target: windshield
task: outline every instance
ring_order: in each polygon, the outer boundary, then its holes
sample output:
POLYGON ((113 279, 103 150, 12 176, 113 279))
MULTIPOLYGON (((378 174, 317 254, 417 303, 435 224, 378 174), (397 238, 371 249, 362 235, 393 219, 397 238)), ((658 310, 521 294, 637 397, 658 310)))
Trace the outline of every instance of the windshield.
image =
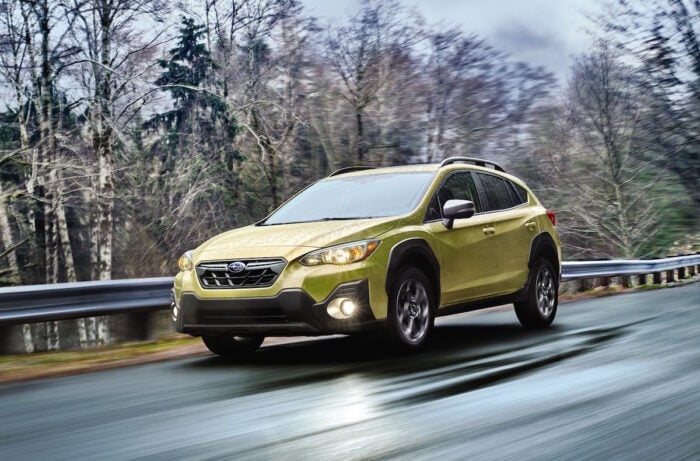
POLYGON ((268 225, 330 220, 342 220, 396 216, 408 213, 415 207, 426 189, 434 172, 417 172, 415 173, 395 173, 340 177, 324 180, 311 185, 274 212, 261 224, 268 225))

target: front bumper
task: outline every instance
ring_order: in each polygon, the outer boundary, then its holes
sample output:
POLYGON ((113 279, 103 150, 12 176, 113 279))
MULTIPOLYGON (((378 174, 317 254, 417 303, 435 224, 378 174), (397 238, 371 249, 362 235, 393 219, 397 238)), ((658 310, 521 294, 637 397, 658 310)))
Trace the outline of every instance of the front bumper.
POLYGON ((195 336, 208 335, 245 335, 282 336, 336 334, 353 333, 369 329, 379 323, 375 318, 370 307, 369 289, 367 280, 339 284, 324 301, 316 303, 310 295, 300 288, 285 289, 270 297, 230 298, 202 299, 193 292, 182 292, 179 302, 173 295, 173 299, 177 306, 177 315, 175 319, 177 331, 195 336), (355 312, 350 318, 342 320, 331 317, 327 312, 327 306, 333 299, 339 297, 350 298, 358 305, 355 312))

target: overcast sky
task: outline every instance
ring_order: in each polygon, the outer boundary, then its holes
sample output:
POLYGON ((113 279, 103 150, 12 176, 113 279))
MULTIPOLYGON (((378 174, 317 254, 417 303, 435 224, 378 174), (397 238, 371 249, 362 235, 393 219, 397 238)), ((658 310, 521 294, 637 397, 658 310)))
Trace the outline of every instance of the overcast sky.
MULTIPOLYGON (((402 5, 417 8, 430 23, 444 21, 459 26, 466 32, 477 33, 497 49, 510 54, 513 58, 535 65, 541 65, 554 72, 561 82, 566 81, 573 56, 585 51, 592 41, 585 31, 589 24, 585 14, 597 10, 598 1, 594 0, 401 0, 402 5)), ((322 18, 342 18, 357 9, 358 0, 302 0, 308 14, 322 18)))

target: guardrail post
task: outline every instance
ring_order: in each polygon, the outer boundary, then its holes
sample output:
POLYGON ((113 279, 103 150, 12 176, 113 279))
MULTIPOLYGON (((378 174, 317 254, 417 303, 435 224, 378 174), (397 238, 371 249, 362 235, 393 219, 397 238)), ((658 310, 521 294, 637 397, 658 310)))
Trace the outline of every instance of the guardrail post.
POLYGON ((640 274, 636 277, 638 277, 638 285, 643 286, 647 284, 647 274, 640 274))
POLYGON ((655 272, 657 273, 653 273, 653 284, 658 285, 660 285, 662 282, 662 273, 660 272, 655 272))
POLYGON ((685 267, 680 267, 677 269, 678 273, 678 279, 681 280, 685 279, 686 271, 685 272, 685 267))
POLYGON ((692 277, 696 275, 696 266, 694 265, 690 266, 689 265, 688 270, 689 276, 692 277))
POLYGON ((675 281, 675 270, 671 269, 673 270, 670 270, 666 271, 666 283, 670 283, 675 281))
POLYGON ((579 292, 583 292, 587 291, 592 288, 591 287, 591 283, 589 279, 580 279, 578 283, 578 286, 577 291, 579 292))
POLYGON ((620 282, 623 288, 630 288, 631 286, 631 276, 627 275, 624 275, 620 277, 620 282))
POLYGON ((148 312, 135 312, 124 315, 124 328, 123 333, 124 339, 131 341, 140 341, 149 339, 151 328, 151 318, 154 313, 148 312))
POLYGON ((24 342, 22 332, 22 325, 12 325, 10 326, 0 326, 0 355, 5 354, 21 354, 25 353, 24 346, 23 348, 24 342))

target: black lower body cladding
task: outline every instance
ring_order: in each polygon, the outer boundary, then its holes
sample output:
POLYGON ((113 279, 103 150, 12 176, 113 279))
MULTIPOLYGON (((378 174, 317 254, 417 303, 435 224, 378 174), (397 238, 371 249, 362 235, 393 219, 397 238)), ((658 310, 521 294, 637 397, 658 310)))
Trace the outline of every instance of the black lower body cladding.
POLYGON ((313 335, 360 332, 372 327, 376 322, 369 305, 368 282, 363 280, 339 285, 327 299, 317 304, 303 289, 291 289, 283 290, 274 297, 203 299, 190 292, 184 292, 181 297, 179 307, 180 317, 176 323, 178 331, 195 336, 206 335, 233 335, 240 336, 253 335, 278 336, 313 335), (331 317, 327 312, 327 305, 336 297, 345 297, 353 299, 357 306, 357 310, 350 318, 342 320, 331 317))

